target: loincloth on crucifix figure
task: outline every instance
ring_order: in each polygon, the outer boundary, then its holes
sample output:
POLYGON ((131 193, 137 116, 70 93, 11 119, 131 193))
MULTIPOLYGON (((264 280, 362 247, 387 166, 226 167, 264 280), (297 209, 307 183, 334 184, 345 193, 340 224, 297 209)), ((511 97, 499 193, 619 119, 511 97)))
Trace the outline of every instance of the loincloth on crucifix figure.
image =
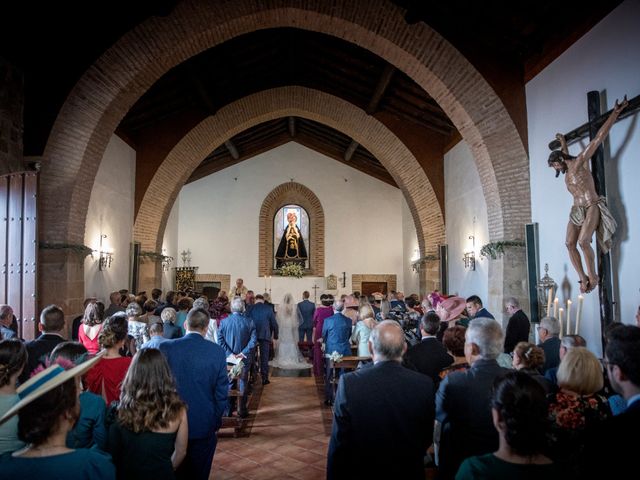
POLYGON ((626 97, 620 104, 616 101, 614 109, 593 139, 582 152, 575 156, 569 154, 566 141, 562 134, 555 135, 561 146, 561 150, 551 152, 548 161, 549 166, 556 170, 556 178, 561 173, 565 175, 565 183, 574 200, 567 225, 566 244, 572 264, 580 279, 580 292, 589 293, 598 286, 599 280, 595 266, 595 255, 591 243, 594 232, 601 250, 605 254, 610 250, 613 236, 617 227, 616 222, 607 206, 605 197, 598 195, 588 161, 594 154, 607 135, 621 112, 628 104, 626 97), (584 269, 578 246, 582 250, 586 271, 584 269))

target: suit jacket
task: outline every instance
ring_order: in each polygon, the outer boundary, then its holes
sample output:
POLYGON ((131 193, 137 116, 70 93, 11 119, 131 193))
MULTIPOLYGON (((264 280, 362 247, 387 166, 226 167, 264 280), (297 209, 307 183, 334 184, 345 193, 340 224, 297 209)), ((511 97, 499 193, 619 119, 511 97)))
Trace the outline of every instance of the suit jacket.
POLYGON ((252 319, 238 313, 233 313, 221 322, 218 332, 218 344, 222 347, 227 357, 232 354, 244 354, 247 358, 256 345, 257 341, 256 328, 252 319))
POLYGON ((163 322, 163 337, 167 339, 175 339, 179 338, 183 336, 182 329, 178 326, 177 326, 172 322, 163 322))
POLYGON ((253 305, 250 313, 250 317, 253 321, 255 326, 257 339, 260 340, 270 340, 273 332, 274 339, 278 339, 278 326, 272 307, 264 303, 259 302, 253 305))
POLYGON ((343 355, 351 355, 350 340, 351 335, 352 323, 350 319, 341 313, 337 313, 325 319, 323 324, 322 335, 326 346, 324 354, 329 355, 335 351, 343 355))
POLYGON ((477 359, 469 370, 450 373, 441 382, 436 395, 436 419, 441 425, 439 460, 439 471, 442 478, 453 478, 462 461, 468 457, 497 451, 499 441, 498 434, 493 425, 491 410, 491 394, 494 378, 510 370, 499 366, 496 360, 477 359))
POLYGON ((542 369, 543 374, 549 369, 554 367, 558 367, 560 363, 559 350, 561 343, 560 337, 555 336, 547 339, 537 346, 542 348, 544 352, 545 356, 545 362, 542 369))
POLYGON ((424 479, 423 459, 427 448, 432 442, 434 413, 434 385, 429 377, 402 367, 399 362, 385 361, 341 376, 335 399, 333 428, 328 451, 327 479, 383 478, 396 479, 424 479), (378 454, 373 453, 378 449, 378 454))
POLYGON ((220 428, 222 415, 227 405, 228 380, 226 364, 226 357, 222 348, 218 345, 206 340, 199 333, 188 333, 185 337, 161 343, 159 349, 166 357, 176 382, 178 394, 188 407, 187 411, 189 432, 189 439, 208 438, 212 433, 220 428))
POLYGON ((484 307, 480 309, 473 318, 488 318, 495 319, 495 317, 484 307))
POLYGON ((43 364, 51 352, 58 344, 67 341, 59 335, 46 333, 41 335, 36 339, 27 343, 26 346, 28 357, 27 364, 19 378, 20 382, 23 382, 29 379, 31 372, 41 364, 43 364))
POLYGON ((432 379, 435 386, 440 382, 439 374, 442 369, 452 364, 454 360, 452 356, 447 353, 446 349, 436 337, 426 337, 419 343, 409 348, 405 354, 404 359, 405 366, 414 369, 420 373, 427 375, 432 379))
POLYGON ((298 309, 300 313, 302 319, 302 323, 300 324, 300 328, 304 328, 308 329, 312 328, 313 324, 313 318, 316 306, 315 304, 307 299, 305 299, 297 304, 298 309))
POLYGON ((527 316, 522 310, 519 310, 511 316, 508 322, 506 329, 504 345, 504 353, 511 353, 519 341, 529 342, 530 322, 527 316))

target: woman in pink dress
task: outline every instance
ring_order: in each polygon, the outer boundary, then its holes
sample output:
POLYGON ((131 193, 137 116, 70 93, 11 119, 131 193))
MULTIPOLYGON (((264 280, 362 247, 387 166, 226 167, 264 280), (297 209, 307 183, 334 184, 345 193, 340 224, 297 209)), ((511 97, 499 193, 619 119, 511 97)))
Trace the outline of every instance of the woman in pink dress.
POLYGON ((103 303, 99 301, 94 302, 89 302, 86 307, 83 318, 78 330, 78 341, 84 345, 84 346, 91 355, 95 355, 100 349, 98 338, 103 326, 105 307, 103 303))
POLYGON ((315 376, 324 376, 324 364, 323 366, 324 356, 321 347, 322 332, 324 320, 333 314, 333 310, 332 306, 334 299, 332 295, 328 294, 323 294, 320 298, 322 306, 316 308, 313 318, 313 331, 312 336, 314 344, 313 349, 313 371, 315 376))

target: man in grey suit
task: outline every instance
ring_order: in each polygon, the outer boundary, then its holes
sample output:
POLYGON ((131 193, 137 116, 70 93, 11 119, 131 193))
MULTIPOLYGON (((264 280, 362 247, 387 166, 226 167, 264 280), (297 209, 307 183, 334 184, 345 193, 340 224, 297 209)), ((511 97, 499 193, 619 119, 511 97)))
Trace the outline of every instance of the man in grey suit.
POLYGON ((308 300, 310 295, 308 291, 303 291, 303 301, 299 302, 297 306, 299 311, 301 320, 302 320, 298 330, 299 334, 299 341, 301 342, 305 341, 305 335, 307 342, 312 342, 313 316, 316 308, 314 303, 308 300))

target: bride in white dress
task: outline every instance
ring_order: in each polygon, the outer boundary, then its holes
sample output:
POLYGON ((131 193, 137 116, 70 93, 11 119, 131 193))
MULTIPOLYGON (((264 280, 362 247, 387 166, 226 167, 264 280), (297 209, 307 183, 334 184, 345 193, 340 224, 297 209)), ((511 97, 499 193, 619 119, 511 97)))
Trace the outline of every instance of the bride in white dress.
POLYGON ((270 366, 285 369, 309 369, 312 365, 306 362, 297 345, 298 339, 298 328, 301 323, 297 306, 291 294, 287 293, 284 297, 282 302, 279 306, 276 316, 279 330, 279 339, 275 351, 274 360, 269 362, 270 366))

